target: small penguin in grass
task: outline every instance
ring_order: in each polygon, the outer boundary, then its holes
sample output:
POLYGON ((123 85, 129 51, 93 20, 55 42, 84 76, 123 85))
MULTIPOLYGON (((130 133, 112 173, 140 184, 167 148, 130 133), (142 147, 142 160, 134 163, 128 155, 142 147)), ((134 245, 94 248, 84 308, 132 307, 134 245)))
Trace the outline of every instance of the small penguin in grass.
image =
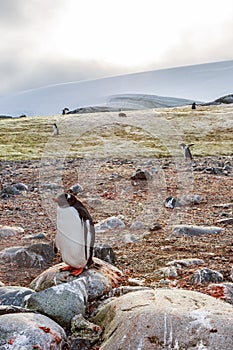
POLYGON ((193 161, 193 157, 190 150, 190 147, 194 145, 195 144, 191 144, 187 145, 183 143, 180 144, 180 145, 182 148, 185 161, 193 161))
POLYGON ((53 135, 59 135, 59 130, 56 123, 54 123, 53 126, 53 135))
POLYGON ((57 248, 61 253, 63 261, 68 265, 61 270, 70 270, 72 274, 76 276, 82 273, 84 268, 89 268, 93 263, 93 252, 95 240, 95 230, 93 220, 86 207, 71 193, 65 193, 58 196, 58 198, 54 199, 57 203, 57 233, 55 239, 55 244, 57 248))

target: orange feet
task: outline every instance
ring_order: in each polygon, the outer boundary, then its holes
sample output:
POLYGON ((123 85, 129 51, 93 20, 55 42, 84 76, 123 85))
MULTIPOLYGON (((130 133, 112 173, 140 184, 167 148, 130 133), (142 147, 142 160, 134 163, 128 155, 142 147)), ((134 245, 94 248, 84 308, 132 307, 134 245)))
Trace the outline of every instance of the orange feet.
POLYGON ((70 273, 74 276, 78 276, 83 272, 83 268, 76 268, 69 265, 67 265, 65 266, 61 268, 60 267, 60 271, 70 271, 70 273))

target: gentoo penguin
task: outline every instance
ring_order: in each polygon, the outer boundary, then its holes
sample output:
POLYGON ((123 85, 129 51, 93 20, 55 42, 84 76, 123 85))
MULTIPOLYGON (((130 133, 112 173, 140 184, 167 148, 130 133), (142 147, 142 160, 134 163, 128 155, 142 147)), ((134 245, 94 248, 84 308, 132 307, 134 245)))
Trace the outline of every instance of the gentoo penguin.
POLYGON ((56 123, 54 123, 53 126, 53 134, 55 135, 59 135, 59 130, 56 123))
POLYGON ((194 101, 192 104, 192 109, 196 109, 196 103, 194 101))
POLYGON ((70 270, 72 274, 76 276, 82 273, 84 267, 89 268, 93 263, 92 257, 95 239, 95 230, 92 218, 85 206, 71 193, 65 193, 58 196, 55 200, 58 204, 57 209, 57 233, 55 239, 55 244, 58 250, 60 250, 63 260, 68 266, 61 270, 70 270))
POLYGON ((194 145, 195 144, 184 145, 186 144, 182 143, 179 145, 182 147, 185 160, 187 161, 188 160, 192 161, 193 159, 190 149, 190 147, 194 145))

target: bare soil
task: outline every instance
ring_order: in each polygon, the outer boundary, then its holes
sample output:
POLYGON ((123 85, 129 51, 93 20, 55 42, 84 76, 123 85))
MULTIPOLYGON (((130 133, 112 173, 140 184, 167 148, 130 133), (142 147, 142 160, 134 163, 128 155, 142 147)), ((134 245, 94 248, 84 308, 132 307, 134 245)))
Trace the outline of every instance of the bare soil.
MULTIPOLYGON (((0 243, 1 250, 7 247, 28 245, 40 242, 53 242, 56 231, 56 208, 50 199, 78 182, 84 189, 78 196, 87 206, 96 223, 110 216, 117 216, 125 222, 125 228, 117 229, 97 234, 96 241, 110 244, 113 248, 117 259, 116 266, 120 269, 129 277, 143 279, 146 286, 159 287, 161 278, 156 271, 160 268, 165 267, 168 262, 175 259, 192 258, 199 258, 204 260, 203 266, 222 272, 225 281, 231 282, 230 275, 233 264, 233 253, 232 224, 223 224, 218 221, 222 219, 232 217, 233 199, 233 187, 232 176, 225 173, 215 174, 210 170, 221 163, 226 163, 233 168, 232 157, 202 157, 195 159, 196 167, 191 167, 180 159, 166 158, 158 159, 154 158, 125 160, 121 159, 88 160, 82 159, 67 159, 62 166, 58 165, 55 169, 49 165, 41 167, 41 161, 1 162, 2 187, 15 183, 21 182, 28 185, 29 190, 10 197, 0 199, 0 207, 1 225, 18 226, 24 228, 24 233, 6 238, 1 238, 0 243), (172 232, 173 224, 216 225, 224 229, 220 234, 189 237, 183 236, 177 237, 172 232), (188 194, 201 195, 201 203, 170 209, 164 206, 165 199, 170 196, 178 198, 188 194), (138 168, 147 169, 154 174, 151 181, 132 181, 131 177, 138 168), (46 238, 41 240, 28 240, 25 236, 42 232, 46 234, 46 238), (131 224, 136 221, 141 221, 145 226, 139 230, 131 229, 131 224), (161 224, 161 229, 155 231, 151 230, 154 223, 161 224), (54 188, 48 189, 48 184, 55 183, 54 188), (58 182, 61 187, 55 187, 58 182)), ((21 268, 2 262, 0 280, 7 285, 19 285, 28 287, 30 283, 43 270, 21 268)), ((190 279, 195 269, 182 269, 174 284, 178 287, 199 290, 205 292, 205 286, 192 285, 190 279)), ((48 267, 59 262, 60 258, 59 253, 48 267)))

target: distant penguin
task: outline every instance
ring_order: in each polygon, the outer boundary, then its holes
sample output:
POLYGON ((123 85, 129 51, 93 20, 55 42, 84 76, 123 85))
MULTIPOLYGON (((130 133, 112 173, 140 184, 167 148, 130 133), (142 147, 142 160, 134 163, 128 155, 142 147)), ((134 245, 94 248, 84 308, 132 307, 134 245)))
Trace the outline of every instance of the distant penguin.
POLYGON ((190 147, 194 145, 195 144, 184 145, 186 144, 182 143, 179 145, 182 147, 183 151, 184 158, 187 162, 188 160, 191 161, 193 160, 193 157, 190 150, 190 147))
POLYGON ((69 112, 69 108, 64 108, 62 111, 62 115, 64 115, 68 113, 69 112))
POLYGON ((55 200, 58 204, 57 209, 57 233, 55 239, 55 244, 57 248, 61 253, 63 260, 68 266, 62 269, 65 270, 70 270, 72 274, 76 276, 82 273, 84 267, 89 268, 93 263, 92 259, 95 240, 95 230, 92 218, 85 206, 71 193, 65 193, 58 196, 55 200))
POLYGON ((59 135, 59 130, 56 123, 54 123, 53 126, 53 134, 55 135, 59 135))
POLYGON ((194 101, 192 104, 192 109, 196 109, 196 103, 194 101))

